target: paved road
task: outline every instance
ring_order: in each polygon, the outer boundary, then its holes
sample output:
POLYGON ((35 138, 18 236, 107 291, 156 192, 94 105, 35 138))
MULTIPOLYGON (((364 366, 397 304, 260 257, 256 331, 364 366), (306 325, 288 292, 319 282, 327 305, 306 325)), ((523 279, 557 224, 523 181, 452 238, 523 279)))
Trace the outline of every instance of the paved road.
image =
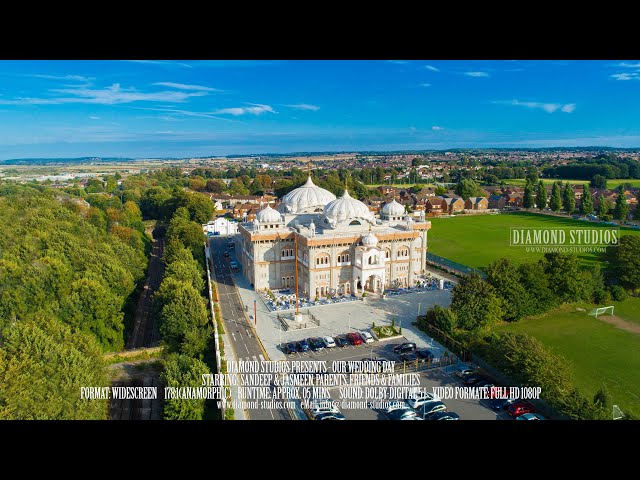
MULTIPOLYGON (((232 278, 228 258, 224 257, 224 253, 227 249, 228 238, 222 236, 215 236, 210 238, 210 252, 213 263, 214 282, 218 293, 224 328, 228 336, 233 350, 238 360, 253 361, 266 361, 265 354, 254 335, 245 315, 244 309, 232 278)), ((265 409, 263 410, 248 410, 248 417, 252 420, 291 420, 289 413, 286 409, 265 409)), ((246 315, 254 315, 252 311, 246 315)))

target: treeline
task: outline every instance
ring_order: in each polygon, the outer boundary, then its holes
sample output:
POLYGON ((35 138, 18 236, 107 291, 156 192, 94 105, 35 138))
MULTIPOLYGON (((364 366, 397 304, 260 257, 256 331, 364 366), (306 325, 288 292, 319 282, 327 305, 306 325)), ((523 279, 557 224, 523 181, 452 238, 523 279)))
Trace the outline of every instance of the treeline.
MULTIPOLYGON (((216 370, 215 357, 212 350, 213 342, 213 331, 207 306, 202 255, 204 236, 200 225, 192 221, 190 213, 185 207, 179 207, 173 215, 166 232, 166 244, 162 260, 165 264, 165 274, 159 289, 154 296, 154 309, 159 320, 161 338, 166 350, 169 354, 164 361, 163 383, 170 387, 200 387, 202 383, 202 375, 216 370), (195 235, 197 229, 200 235, 195 235)), ((206 400, 166 399, 164 406, 164 418, 173 420, 184 419, 204 419, 206 414, 206 400)))
POLYGON ((124 308, 144 276, 147 263, 144 250, 148 242, 141 229, 141 215, 135 204, 92 206, 81 200, 42 186, 2 185, 0 189, 0 355, 0 418, 25 419, 102 419, 107 417, 107 402, 99 400, 88 401, 80 399, 80 387, 107 385, 101 356, 103 352, 121 350, 124 345, 124 308))
POLYGON ((514 322, 528 316, 544 313, 566 302, 584 301, 604 305, 612 300, 623 301, 628 297, 627 289, 639 290, 640 286, 640 262, 637 258, 640 238, 633 236, 622 236, 619 247, 610 249, 608 256, 610 267, 603 273, 598 265, 589 270, 581 270, 578 258, 572 254, 546 253, 540 261, 518 265, 505 258, 495 261, 488 267, 486 281, 477 275, 464 276, 453 290, 450 308, 435 306, 418 319, 418 326, 424 330, 441 334, 448 343, 456 343, 476 353, 507 375, 527 386, 542 386, 547 401, 561 413, 575 419, 604 418, 608 414, 605 389, 593 399, 586 398, 571 383, 568 363, 564 358, 554 355, 530 335, 496 331, 494 327, 506 322, 514 322))
POLYGON ((616 178, 625 179, 640 179, 640 165, 638 161, 630 158, 622 158, 612 153, 610 154, 601 154, 593 158, 580 158, 566 165, 559 165, 547 167, 543 169, 544 175, 549 178, 561 178, 581 180, 590 180, 596 175, 600 175, 606 178, 612 179, 616 178))

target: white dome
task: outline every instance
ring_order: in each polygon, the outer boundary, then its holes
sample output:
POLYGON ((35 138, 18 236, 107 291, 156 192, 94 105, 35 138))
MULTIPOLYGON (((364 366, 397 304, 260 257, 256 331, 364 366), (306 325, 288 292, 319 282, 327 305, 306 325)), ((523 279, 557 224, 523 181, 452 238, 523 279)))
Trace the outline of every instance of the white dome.
POLYGON ((302 186, 291 191, 282 198, 282 202, 285 206, 285 210, 289 213, 301 213, 309 209, 312 211, 316 208, 322 208, 330 202, 336 199, 335 195, 328 191, 315 185, 309 175, 307 182, 302 186))
POLYGON ((376 236, 371 232, 370 231, 367 235, 362 238, 362 242, 364 246, 370 247, 374 247, 378 244, 378 240, 376 236))
POLYGON ((260 223, 270 224, 279 223, 281 222, 281 217, 280 213, 273 209, 268 205, 262 210, 257 213, 256 218, 260 223))
POLYGON ((373 223, 375 219, 367 206, 362 202, 351 197, 346 189, 343 196, 328 203, 324 208, 324 218, 333 226, 348 220, 363 219, 373 223))
POLYGON ((394 199, 392 201, 384 205, 382 209, 382 214, 389 216, 397 216, 405 214, 405 207, 394 199))

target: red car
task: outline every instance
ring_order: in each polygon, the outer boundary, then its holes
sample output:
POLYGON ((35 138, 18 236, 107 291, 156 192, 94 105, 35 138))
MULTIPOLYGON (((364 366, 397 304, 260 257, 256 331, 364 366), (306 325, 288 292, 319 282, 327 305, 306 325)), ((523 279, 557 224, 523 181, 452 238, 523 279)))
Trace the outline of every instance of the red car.
POLYGON ((523 414, 529 413, 533 413, 535 411, 534 407, 530 403, 524 402, 518 402, 520 403, 515 403, 508 407, 508 411, 509 415, 515 418, 523 414))
POLYGON ((353 345, 360 345, 362 344, 362 340, 360 336, 358 334, 351 332, 346 335, 349 342, 353 345))

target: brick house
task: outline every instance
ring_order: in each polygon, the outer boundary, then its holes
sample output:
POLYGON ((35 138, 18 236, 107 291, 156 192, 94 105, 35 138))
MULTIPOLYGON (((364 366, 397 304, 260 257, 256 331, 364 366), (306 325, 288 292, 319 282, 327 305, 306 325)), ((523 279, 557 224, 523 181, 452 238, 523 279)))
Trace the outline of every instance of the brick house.
POLYGON ((484 197, 469 197, 465 202, 465 209, 470 210, 484 210, 488 209, 488 200, 484 197))

